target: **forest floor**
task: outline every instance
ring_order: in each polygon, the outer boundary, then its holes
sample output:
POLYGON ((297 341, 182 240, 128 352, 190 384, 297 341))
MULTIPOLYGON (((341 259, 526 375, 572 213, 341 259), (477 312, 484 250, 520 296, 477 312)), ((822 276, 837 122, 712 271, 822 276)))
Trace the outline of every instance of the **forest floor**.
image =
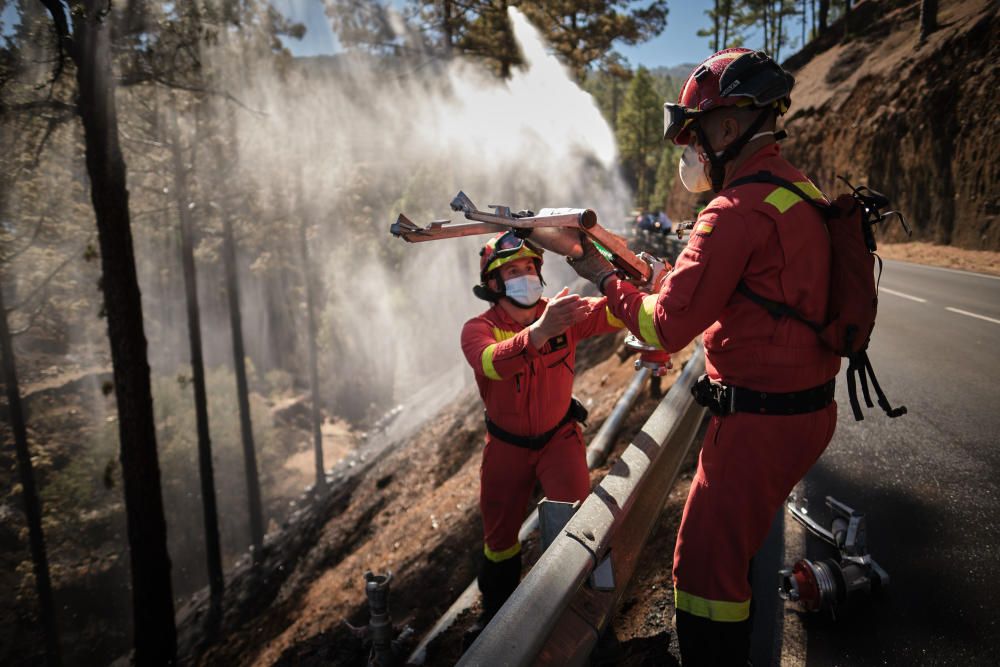
MULTIPOLYGON (((390 609, 396 629, 409 626, 416 632, 405 647, 408 652, 475 577, 481 545, 481 530, 478 509, 478 473, 484 432, 479 397, 471 389, 405 441, 387 448, 373 461, 361 449, 339 465, 332 478, 338 498, 309 520, 319 526, 286 531, 317 530, 317 540, 291 561, 280 588, 258 614, 224 628, 224 638, 203 651, 195 650, 183 656, 185 662, 208 665, 363 665, 368 651, 344 622, 361 627, 369 622, 363 574, 392 572, 390 609), (365 467, 359 475, 350 470, 365 467)), ((627 594, 623 611, 614 622, 613 664, 669 664, 672 604, 669 562, 677 525, 696 457, 692 453, 667 504, 627 594)), ((635 372, 632 361, 617 355, 622 335, 587 341, 579 347, 575 393, 592 412, 584 438, 592 437, 635 372)), ((598 483, 648 417, 658 401, 646 387, 623 426, 607 463, 592 473, 592 483, 598 483)), ((479 612, 474 607, 429 647, 427 665, 453 665, 461 654, 461 636, 479 612)), ((251 598, 252 583, 234 576, 230 600, 251 598)), ((690 348, 675 356, 675 368, 662 381, 665 392, 690 354, 690 348)), ((525 542, 525 572, 538 557, 537 536, 525 542)), ((227 619, 247 616, 227 608, 227 619)))
MULTIPOLYGON (((130 609, 128 554, 117 447, 117 422, 110 366, 75 363, 62 356, 30 350, 18 353, 21 396, 27 422, 35 479, 42 496, 44 532, 65 664, 106 664, 128 650, 130 609)), ((0 665, 29 665, 44 664, 36 607, 34 585, 10 429, 2 429, 3 447, 0 451, 0 585, 8 594, 9 604, 0 605, 0 665)), ((306 397, 288 389, 271 398, 252 393, 259 421, 267 423, 267 450, 261 452, 260 472, 265 514, 273 531, 295 510, 303 491, 316 479, 306 397)), ((158 440, 175 596, 183 600, 205 586, 202 519, 197 468, 189 454, 195 445, 190 439, 170 440, 169 432, 189 432, 184 421, 174 424, 170 413, 160 422, 158 440)), ((219 446, 228 427, 212 422, 219 519, 225 569, 245 555, 248 539, 241 457, 219 446)), ((344 421, 326 419, 322 427, 326 462, 336 462, 355 449, 361 437, 344 421)), ((161 379, 159 402, 188 398, 191 390, 172 378, 161 379)), ((76 351, 75 358, 100 358, 96 353, 76 351)), ((0 405, 0 423, 7 424, 6 403, 0 405)), ((230 418, 229 432, 238 430, 238 423, 230 418)))

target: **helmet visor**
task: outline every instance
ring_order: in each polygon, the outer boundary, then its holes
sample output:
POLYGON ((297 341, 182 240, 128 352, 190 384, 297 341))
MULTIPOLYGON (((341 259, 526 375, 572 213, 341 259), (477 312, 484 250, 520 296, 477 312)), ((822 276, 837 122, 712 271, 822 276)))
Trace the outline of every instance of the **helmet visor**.
POLYGON ((681 105, 669 102, 664 104, 664 129, 663 140, 676 140, 683 131, 700 115, 700 111, 690 109, 681 105))

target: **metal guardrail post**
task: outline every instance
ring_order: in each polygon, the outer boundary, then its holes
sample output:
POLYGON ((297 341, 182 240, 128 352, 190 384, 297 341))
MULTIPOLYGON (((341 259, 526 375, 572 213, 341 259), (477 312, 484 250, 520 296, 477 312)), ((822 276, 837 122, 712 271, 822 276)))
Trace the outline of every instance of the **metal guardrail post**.
POLYGON ((704 371, 704 353, 700 344, 675 383, 631 444, 598 487, 588 497, 561 534, 544 553, 499 612, 460 660, 459 666, 502 665, 563 664, 572 664, 585 659, 627 584, 629 576, 616 576, 617 589, 597 594, 580 587, 610 551, 613 565, 630 576, 636 559, 663 504, 705 411, 694 402, 689 389, 704 371), (593 601, 603 596, 602 605, 593 601))

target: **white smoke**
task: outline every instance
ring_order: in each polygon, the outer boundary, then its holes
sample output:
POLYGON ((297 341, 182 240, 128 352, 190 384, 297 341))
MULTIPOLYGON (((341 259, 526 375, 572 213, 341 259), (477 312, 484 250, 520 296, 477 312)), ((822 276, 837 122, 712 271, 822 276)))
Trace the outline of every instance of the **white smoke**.
MULTIPOLYGON (((477 63, 459 59, 442 64, 421 53, 392 62, 352 53, 293 64, 279 71, 263 59, 249 67, 245 54, 221 49, 212 56, 231 84, 243 81, 233 93, 257 113, 239 113, 237 126, 242 167, 264 193, 302 173, 301 195, 319 234, 310 244, 313 266, 320 269, 330 298, 320 309, 327 326, 323 366, 331 383, 359 376, 382 385, 395 403, 462 361, 458 336, 464 321, 486 308, 470 294, 478 278, 478 249, 487 237, 407 245, 387 232, 400 211, 421 225, 435 218, 458 218, 447 205, 461 188, 483 209, 489 204, 509 204, 512 208, 587 207, 596 209, 605 225, 621 218, 631 197, 617 175, 615 137, 590 96, 579 88, 523 15, 511 7, 509 13, 525 64, 506 81, 499 80, 477 63), (328 344, 338 338, 338 356, 328 344)), ((544 271, 551 294, 571 275, 559 257, 548 256, 544 271)))

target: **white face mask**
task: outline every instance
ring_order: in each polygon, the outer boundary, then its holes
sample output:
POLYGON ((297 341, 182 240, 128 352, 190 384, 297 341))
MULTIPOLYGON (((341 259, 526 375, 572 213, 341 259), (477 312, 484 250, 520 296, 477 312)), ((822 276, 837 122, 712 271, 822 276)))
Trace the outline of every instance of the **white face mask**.
POLYGON ((543 287, 540 278, 534 275, 526 275, 510 279, 504 282, 505 292, 506 297, 520 307, 529 308, 537 304, 543 293, 543 287))
MULTIPOLYGON (((711 189, 711 182, 706 172, 707 157, 705 164, 700 160, 699 153, 689 144, 685 147, 678 164, 678 172, 682 183, 687 190, 693 193, 703 192, 711 189)), ((746 142, 749 143, 762 136, 775 135, 775 131, 768 131, 755 134, 746 142)), ((724 149, 715 153, 716 157, 722 156, 724 149)))
POLYGON ((711 183, 709 178, 705 172, 705 166, 700 160, 698 153, 690 143, 685 147, 678 164, 678 170, 679 176, 684 187, 690 192, 695 193, 707 191, 711 188, 711 183))

